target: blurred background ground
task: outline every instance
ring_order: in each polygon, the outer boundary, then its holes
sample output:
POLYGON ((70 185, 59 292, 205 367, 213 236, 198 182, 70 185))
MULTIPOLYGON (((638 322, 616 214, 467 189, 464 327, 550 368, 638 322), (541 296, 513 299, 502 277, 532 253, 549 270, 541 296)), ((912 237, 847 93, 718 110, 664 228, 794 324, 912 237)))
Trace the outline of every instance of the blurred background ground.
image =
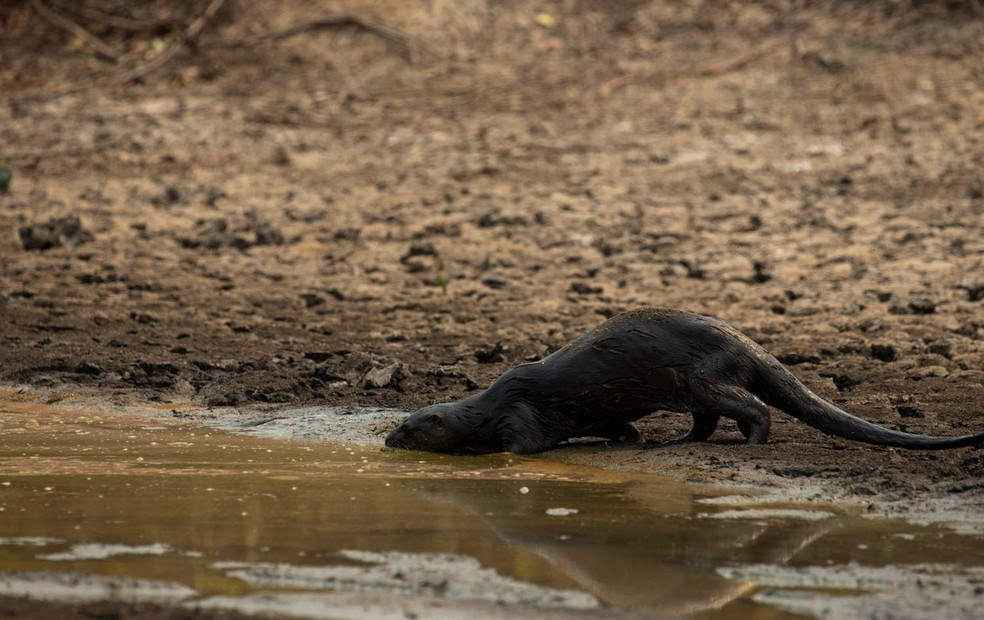
MULTIPOLYGON (((465 396, 517 363, 541 357, 617 311, 653 304, 721 316, 770 349, 816 392, 867 419, 916 433, 959 434, 984 429, 984 10, 979 2, 597 1, 531 2, 478 0, 312 2, 0 1, 0 164, 12 177, 0 200, 0 381, 42 390, 76 390, 115 398, 208 406, 306 402, 413 407, 465 396)), ((979 450, 909 455, 826 438, 785 416, 776 416, 771 445, 746 447, 726 432, 716 445, 664 449, 661 457, 713 478, 750 465, 783 476, 839 479, 858 493, 979 493, 984 460, 979 450)), ((685 428, 688 416, 658 415, 640 425, 648 439, 665 438, 685 428)), ((618 451, 610 457, 645 467, 656 451, 637 458, 618 451)))

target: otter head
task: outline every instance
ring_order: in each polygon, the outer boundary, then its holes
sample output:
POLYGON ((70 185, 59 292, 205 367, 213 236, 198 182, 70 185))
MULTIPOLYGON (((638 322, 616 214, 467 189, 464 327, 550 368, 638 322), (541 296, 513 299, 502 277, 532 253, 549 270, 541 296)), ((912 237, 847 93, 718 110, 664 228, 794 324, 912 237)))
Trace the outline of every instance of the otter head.
POLYGON ((478 446, 469 445, 467 441, 468 437, 467 424, 461 417, 455 403, 433 405, 420 409, 412 414, 387 436, 384 444, 390 448, 446 453, 466 453, 487 452, 491 450, 483 450, 478 446))
POLYGON ((461 402, 432 405, 416 411, 388 435, 385 441, 386 447, 393 448, 455 454, 484 454, 503 451, 525 454, 532 454, 556 445, 558 440, 547 441, 529 406, 522 403, 513 403, 506 407, 486 409, 467 399, 461 402))

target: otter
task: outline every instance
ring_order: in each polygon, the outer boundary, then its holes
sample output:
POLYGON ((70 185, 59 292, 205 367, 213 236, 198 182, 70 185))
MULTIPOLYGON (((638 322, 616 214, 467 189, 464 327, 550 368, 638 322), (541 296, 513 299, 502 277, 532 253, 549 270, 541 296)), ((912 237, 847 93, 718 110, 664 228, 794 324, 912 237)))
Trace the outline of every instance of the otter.
POLYGON ((639 435, 632 422, 659 410, 693 414, 692 429, 667 443, 706 441, 717 428, 721 416, 735 420, 750 445, 767 442, 770 428, 769 406, 780 409, 824 433, 870 444, 912 449, 945 449, 984 444, 984 433, 949 437, 938 437, 890 430, 849 414, 814 394, 762 347, 720 319, 679 310, 651 308, 618 314, 542 360, 519 365, 505 372, 485 390, 457 402, 431 405, 413 413, 386 437, 386 447, 456 454, 479 454, 506 451, 525 455, 549 450, 565 440, 580 437, 598 437, 627 442, 638 441, 639 435))

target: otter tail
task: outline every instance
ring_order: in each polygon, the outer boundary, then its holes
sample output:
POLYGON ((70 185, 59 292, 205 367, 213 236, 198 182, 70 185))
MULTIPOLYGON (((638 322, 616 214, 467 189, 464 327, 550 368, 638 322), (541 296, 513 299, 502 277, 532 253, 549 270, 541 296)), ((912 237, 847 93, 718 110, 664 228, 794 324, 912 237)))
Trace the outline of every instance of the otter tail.
POLYGON ((984 433, 947 437, 932 436, 896 431, 872 423, 850 414, 819 397, 811 391, 774 358, 761 364, 758 374, 757 384, 752 391, 766 403, 787 413, 807 424, 827 434, 865 443, 911 449, 937 450, 971 446, 984 445, 984 433))

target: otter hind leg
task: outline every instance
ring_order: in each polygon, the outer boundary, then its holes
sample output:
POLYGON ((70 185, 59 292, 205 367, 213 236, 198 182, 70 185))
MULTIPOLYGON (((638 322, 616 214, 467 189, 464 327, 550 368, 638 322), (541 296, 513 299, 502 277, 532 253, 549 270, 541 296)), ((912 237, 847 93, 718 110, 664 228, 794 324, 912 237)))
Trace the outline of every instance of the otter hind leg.
POLYGON ((618 422, 598 429, 594 432, 597 436, 621 443, 637 443, 640 439, 640 435, 637 429, 631 423, 623 422, 618 422))
POLYGON ((704 397, 699 405, 701 408, 736 421, 740 430, 750 444, 761 444, 767 441, 770 429, 771 419, 767 406, 758 398, 741 387, 733 387, 716 390, 704 397))

